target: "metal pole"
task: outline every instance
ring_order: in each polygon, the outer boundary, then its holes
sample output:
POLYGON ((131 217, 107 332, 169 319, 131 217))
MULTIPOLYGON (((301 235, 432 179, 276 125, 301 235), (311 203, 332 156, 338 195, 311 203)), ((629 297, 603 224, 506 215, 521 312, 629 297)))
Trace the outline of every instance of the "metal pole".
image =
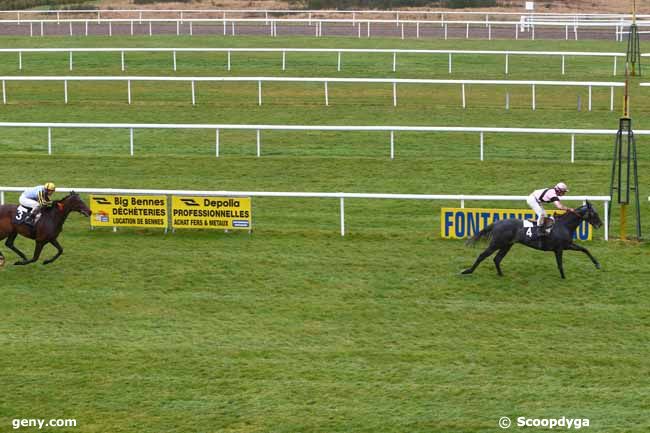
POLYGON ((258 105, 261 106, 262 104, 262 83, 260 79, 258 82, 258 105))
POLYGON ((395 82, 393 82, 393 105, 394 107, 397 106, 397 86, 396 88, 397 83, 395 82))
POLYGON ((125 71, 125 55, 124 51, 121 51, 121 71, 125 71))
POLYGON ((536 108, 536 97, 535 84, 533 84, 532 87, 532 110, 534 111, 536 108))
POLYGON ((397 52, 393 52, 393 69, 392 69, 394 73, 396 70, 396 60, 397 52))
POLYGON ((48 155, 51 155, 52 153, 52 138, 51 127, 48 127, 48 155))
POLYGON ((227 70, 230 71, 231 71, 231 52, 232 51, 228 50, 227 55, 227 70))
POLYGON ((561 71, 562 75, 565 75, 565 57, 563 54, 561 57, 562 61, 561 66, 561 71))
POLYGON ((453 53, 449 52, 448 57, 448 73, 451 74, 452 72, 452 54, 453 53))
POLYGON ((391 130, 390 133, 390 159, 393 160, 394 158, 394 131, 391 130))
POLYGON ((195 82, 193 79, 191 82, 192 103, 193 106, 196 105, 195 90, 195 82))
POLYGON ((480 132, 480 161, 483 161, 484 159, 484 132, 480 132))
POLYGON ((220 142, 219 129, 216 129, 215 140, 215 155, 218 159, 220 152, 220 142))
POLYGON ((588 111, 592 111, 592 87, 590 84, 588 87, 588 111))
POLYGON ((177 63, 176 52, 174 49, 173 54, 173 70, 176 71, 177 71, 177 63))
POLYGON ((341 51, 338 52, 337 70, 338 71, 340 72, 341 70, 341 51))
POLYGON ((20 70, 22 70, 22 53, 20 50, 18 53, 19 69, 20 70))
POLYGON ((133 156, 134 156, 134 132, 133 128, 130 128, 130 155, 133 156))
POLYGON ((505 61, 505 75, 508 75, 509 73, 509 56, 510 55, 506 54, 505 61))
POLYGON ((6 91, 6 85, 5 80, 2 80, 2 88, 3 100, 3 104, 7 104, 6 91))
POLYGON ((286 69, 286 51, 283 50, 282 53, 282 71, 285 71, 286 69))
POLYGON ((345 236, 345 221, 344 202, 344 198, 340 196, 340 222, 341 236, 345 236))
POLYGON ((328 82, 326 81, 324 82, 325 94, 325 102, 326 106, 329 106, 328 86, 328 82))
POLYGON ((131 103, 131 80, 127 80, 127 86, 128 102, 129 106, 131 103))
POLYGON ((461 86, 462 92, 462 108, 466 108, 466 103, 465 90, 465 86, 464 82, 461 86))
POLYGON ((575 161, 575 134, 572 134, 571 137, 571 163, 574 163, 575 161))
POLYGON ((257 148, 257 157, 260 157, 261 155, 261 146, 260 133, 260 129, 256 130, 257 148))
POLYGON ((67 80, 64 80, 64 96, 65 104, 69 103, 68 102, 68 91, 67 80))
POLYGON ((614 107, 614 86, 610 87, 610 111, 613 111, 614 107))
POLYGON ((69 53, 69 70, 72 71, 73 69, 73 55, 71 50, 69 53))

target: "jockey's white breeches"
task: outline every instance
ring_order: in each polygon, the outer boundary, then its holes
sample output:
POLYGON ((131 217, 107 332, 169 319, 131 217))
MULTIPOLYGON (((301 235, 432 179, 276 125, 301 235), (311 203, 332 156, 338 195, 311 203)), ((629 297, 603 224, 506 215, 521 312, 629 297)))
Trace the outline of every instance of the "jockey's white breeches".
POLYGON ((21 195, 19 199, 19 201, 21 205, 32 209, 34 213, 40 208, 38 201, 31 199, 28 198, 21 195))
POLYGON ((530 194, 527 199, 527 203, 535 212, 537 216, 537 224, 540 225, 543 223, 544 219, 547 215, 544 209, 538 201, 534 194, 530 194))

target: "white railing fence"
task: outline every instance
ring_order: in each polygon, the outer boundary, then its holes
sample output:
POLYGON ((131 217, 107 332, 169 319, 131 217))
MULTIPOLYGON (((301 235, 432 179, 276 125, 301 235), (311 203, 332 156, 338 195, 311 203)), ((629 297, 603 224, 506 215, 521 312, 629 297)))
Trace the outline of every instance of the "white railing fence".
POLYGON ((18 71, 24 70, 23 53, 68 53, 69 70, 73 71, 73 53, 120 53, 121 65, 121 71, 126 71, 126 53, 170 53, 172 70, 177 71, 177 53, 227 53, 227 70, 232 71, 232 53, 281 53, 282 72, 287 70, 287 53, 337 53, 337 71, 342 71, 342 54, 392 54, 392 71, 397 72, 398 55, 446 55, 448 59, 448 73, 452 74, 452 55, 499 55, 505 57, 504 72, 507 76, 510 72, 510 56, 549 56, 561 58, 561 74, 565 75, 566 57, 604 57, 613 58, 613 75, 617 76, 617 57, 625 58, 627 53, 603 52, 520 51, 468 50, 429 50, 407 49, 347 49, 325 48, 191 48, 179 47, 175 48, 0 48, 0 53, 12 53, 17 54, 18 71))
POLYGON ((68 82, 73 81, 91 82, 96 81, 108 81, 127 82, 127 103, 132 104, 132 82, 182 82, 191 83, 191 104, 196 106, 196 82, 250 82, 257 83, 258 87, 257 97, 258 105, 262 106, 262 84, 266 82, 319 83, 324 84, 324 104, 329 107, 329 83, 392 84, 393 106, 397 106, 397 84, 460 85, 461 107, 467 108, 466 85, 531 86, 531 109, 536 111, 536 86, 588 87, 588 110, 592 112, 592 88, 608 87, 610 91, 610 99, 609 110, 614 111, 614 87, 625 87, 625 83, 619 82, 562 81, 524 80, 486 80, 416 79, 380 78, 290 77, 165 77, 141 76, 0 76, 2 84, 2 96, 3 104, 7 104, 7 95, 6 82, 12 82, 35 81, 39 82, 50 81, 62 81, 64 86, 64 101, 67 105, 69 99, 68 82))
MULTIPOLYGON (((454 195, 444 194, 437 195, 427 194, 385 194, 379 193, 307 192, 227 191, 179 190, 135 189, 91 188, 56 188, 60 192, 69 192, 74 191, 79 193, 117 195, 122 194, 162 195, 167 196, 179 195, 188 196, 256 197, 312 198, 334 198, 339 199, 340 222, 340 235, 345 237, 345 199, 375 199, 449 201, 458 200, 461 208, 464 208, 467 201, 504 201, 525 203, 527 196, 507 195, 466 195, 458 194, 454 195)), ((608 240, 608 202, 612 200, 610 196, 564 196, 563 201, 578 201, 584 203, 588 200, 594 202, 603 202, 604 212, 604 240, 608 240)), ((5 204, 5 192, 12 192, 21 193, 29 187, 14 187, 0 186, 0 204, 5 204)))
MULTIPOLYGON (((520 33, 526 32, 530 34, 529 38, 535 40, 535 28, 548 29, 564 29, 565 40, 573 39, 578 41, 580 29, 611 31, 615 41, 622 41, 625 29, 630 23, 610 22, 546 22, 528 23, 524 21, 472 20, 447 21, 443 18, 438 20, 392 19, 343 19, 275 18, 269 19, 261 18, 169 19, 165 18, 149 19, 124 19, 120 18, 110 19, 42 19, 0 20, 0 25, 28 26, 29 36, 46 36, 46 25, 55 25, 57 29, 67 24, 69 36, 89 35, 89 26, 106 26, 105 35, 112 36, 115 28, 130 28, 129 35, 134 36, 137 30, 144 28, 143 34, 154 35, 154 29, 162 33, 166 27, 175 27, 175 35, 193 35, 195 30, 209 26, 225 36, 236 36, 244 27, 255 26, 266 26, 265 34, 277 38, 279 25, 287 26, 287 35, 295 34, 297 24, 305 27, 316 37, 323 37, 325 25, 335 28, 353 28, 351 35, 357 33, 358 38, 371 37, 371 27, 379 30, 380 36, 384 28, 396 26, 404 40, 408 30, 415 33, 415 38, 420 38, 422 30, 442 28, 444 40, 449 39, 449 29, 464 29, 465 39, 470 39, 470 28, 487 29, 487 40, 493 40, 493 28, 498 29, 505 28, 510 32, 514 31, 514 39, 520 39, 520 33)), ((640 29, 650 27, 650 21, 636 20, 640 29)))
MULTIPOLYGON (((479 151, 479 160, 484 161, 485 135, 494 133, 511 134, 538 134, 549 135, 556 134, 567 135, 571 137, 570 151, 570 161, 575 163, 575 135, 606 135, 616 137, 617 130, 611 129, 569 129, 533 128, 470 127, 430 126, 352 126, 312 125, 255 125, 233 124, 148 124, 126 123, 98 123, 12 122, 0 122, 0 128, 36 128, 47 129, 47 149, 48 155, 52 155, 53 149, 52 129, 125 129, 129 130, 129 149, 131 157, 135 154, 134 134, 136 130, 174 129, 183 130, 215 130, 215 157, 219 157, 221 149, 220 130, 256 130, 256 156, 260 158, 262 151, 261 131, 347 131, 370 132, 385 132, 390 134, 389 156, 393 160, 395 156, 395 132, 430 132, 474 133, 479 135, 480 144, 479 151)), ((650 130, 637 130, 633 133, 638 136, 650 135, 650 130)))

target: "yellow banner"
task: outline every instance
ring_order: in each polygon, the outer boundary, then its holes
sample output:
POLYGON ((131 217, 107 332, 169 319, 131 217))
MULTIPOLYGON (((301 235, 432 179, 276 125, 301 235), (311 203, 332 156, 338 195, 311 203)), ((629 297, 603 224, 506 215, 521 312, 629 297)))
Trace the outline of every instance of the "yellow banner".
POLYGON ((121 195, 90 195, 90 207, 92 212, 91 221, 91 226, 98 227, 146 227, 167 228, 168 224, 167 196, 143 196, 121 195))
POLYGON ((172 201, 172 227, 188 229, 216 229, 220 230, 231 229, 241 229, 252 230, 251 198, 185 196, 173 196, 172 201))
MULTIPOLYGON (((441 208, 441 237, 445 239, 461 239, 471 237, 487 226, 501 220, 508 219, 537 220, 536 214, 530 209, 494 209, 472 208, 441 208)), ((576 230, 574 239, 585 240, 592 240, 592 228, 586 221, 582 221, 576 230)), ((565 212, 554 210, 547 211, 549 216, 565 213, 565 212)))

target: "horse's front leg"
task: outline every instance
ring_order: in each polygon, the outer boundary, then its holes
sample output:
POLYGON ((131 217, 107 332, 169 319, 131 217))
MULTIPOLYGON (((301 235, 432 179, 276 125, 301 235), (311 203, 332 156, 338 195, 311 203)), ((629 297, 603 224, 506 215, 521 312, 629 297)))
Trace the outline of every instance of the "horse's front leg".
POLYGON ((45 241, 37 241, 36 243, 33 257, 29 260, 24 260, 20 262, 16 262, 15 265, 26 265, 34 262, 38 260, 42 251, 42 250, 46 243, 45 241))
POLYGON ((49 242, 57 249, 57 253, 53 257, 49 259, 44 261, 43 264, 46 265, 53 262, 63 253, 63 249, 56 239, 49 242))
POLYGON ((560 272, 562 280, 563 279, 565 279, 565 273, 564 275, 562 256, 563 258, 563 250, 561 249, 557 249, 559 250, 555 250, 555 255, 558 268, 560 272))
POLYGON ((5 243, 6 246, 17 254, 23 261, 27 261, 27 258, 22 251, 20 251, 16 246, 15 248, 14 242, 18 234, 19 233, 13 233, 8 236, 8 237, 5 243))
POLYGON ((601 265, 600 264, 590 252, 585 248, 580 245, 572 243, 567 247, 568 250, 579 251, 585 253, 591 260, 597 269, 601 269, 601 265))

